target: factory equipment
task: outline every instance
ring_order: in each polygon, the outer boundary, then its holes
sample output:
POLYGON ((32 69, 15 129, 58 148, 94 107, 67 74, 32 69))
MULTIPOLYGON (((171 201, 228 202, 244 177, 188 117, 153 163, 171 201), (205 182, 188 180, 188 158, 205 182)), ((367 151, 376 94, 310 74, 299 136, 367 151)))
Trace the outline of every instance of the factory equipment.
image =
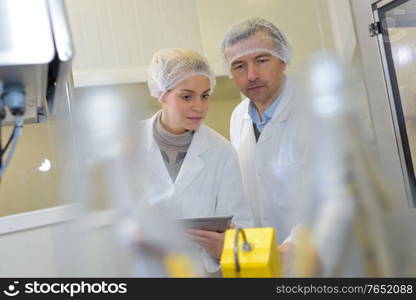
POLYGON ((416 204, 416 184, 414 163, 415 149, 415 129, 414 118, 415 114, 414 103, 415 90, 413 82, 415 71, 415 27, 416 1, 412 0, 351 0, 355 26, 360 47, 363 68, 368 95, 368 102, 374 128, 375 138, 379 153, 382 170, 385 177, 392 183, 391 187, 401 200, 400 205, 414 208, 416 204))
POLYGON ((47 0, 36 0, 32 1, 20 0, 5 0, 0 2, 0 117, 0 127, 14 124, 15 128, 4 149, 0 151, 0 157, 4 158, 8 149, 8 155, 3 165, 0 160, 0 177, 4 172, 12 156, 24 123, 32 123, 41 122, 49 118, 53 118, 58 107, 66 98, 66 85, 71 63, 74 53, 71 37, 63 1, 47 0))

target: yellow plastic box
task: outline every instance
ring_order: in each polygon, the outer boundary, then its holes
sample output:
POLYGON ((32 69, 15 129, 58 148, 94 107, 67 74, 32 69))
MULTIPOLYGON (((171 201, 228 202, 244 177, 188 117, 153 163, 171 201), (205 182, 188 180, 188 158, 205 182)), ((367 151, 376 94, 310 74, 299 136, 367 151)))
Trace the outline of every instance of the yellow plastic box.
POLYGON ((244 240, 241 232, 239 233, 238 242, 238 259, 241 271, 237 272, 234 254, 234 246, 236 234, 236 229, 227 230, 225 234, 224 247, 220 263, 224 278, 234 278, 238 277, 243 278, 259 278, 282 277, 280 257, 275 238, 275 232, 274 228, 249 228, 244 230, 247 240, 251 247, 251 251, 246 252, 242 249, 244 240))

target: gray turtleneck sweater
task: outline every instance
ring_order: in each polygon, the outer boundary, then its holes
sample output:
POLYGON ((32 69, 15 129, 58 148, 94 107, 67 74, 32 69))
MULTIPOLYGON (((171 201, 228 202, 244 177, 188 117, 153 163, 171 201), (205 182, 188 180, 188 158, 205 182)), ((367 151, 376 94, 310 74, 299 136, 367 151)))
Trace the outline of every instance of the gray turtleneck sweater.
POLYGON ((165 129, 163 127, 161 123, 161 113, 159 113, 157 117, 153 126, 153 135, 159 147, 167 169, 170 176, 174 183, 179 173, 180 169, 192 140, 193 136, 193 131, 188 131, 182 134, 177 135, 170 133, 165 129))

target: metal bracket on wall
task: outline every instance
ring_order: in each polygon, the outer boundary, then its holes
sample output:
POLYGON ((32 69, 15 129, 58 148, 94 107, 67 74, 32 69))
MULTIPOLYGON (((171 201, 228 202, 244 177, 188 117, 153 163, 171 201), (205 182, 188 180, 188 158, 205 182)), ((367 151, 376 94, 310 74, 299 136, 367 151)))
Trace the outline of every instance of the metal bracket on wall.
POLYGON ((380 22, 375 22, 370 24, 369 23, 368 28, 370 36, 371 37, 373 37, 381 33, 381 26, 380 22))

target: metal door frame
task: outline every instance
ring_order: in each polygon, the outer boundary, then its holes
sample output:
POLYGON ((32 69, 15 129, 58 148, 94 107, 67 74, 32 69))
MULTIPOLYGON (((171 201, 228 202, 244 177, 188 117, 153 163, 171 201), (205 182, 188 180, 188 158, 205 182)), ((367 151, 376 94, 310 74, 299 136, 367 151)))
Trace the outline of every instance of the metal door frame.
POLYGON ((398 202, 402 204, 402 207, 415 207, 415 199, 412 198, 412 191, 409 179, 397 117, 394 101, 394 95, 391 83, 382 35, 378 31, 377 38, 370 36, 369 26, 379 21, 379 15, 373 12, 398 0, 350 0, 353 14, 354 23, 360 48, 370 112, 381 166, 383 174, 388 183, 394 197, 399 197, 398 202))
MULTIPOLYGON (((416 204, 416 183, 414 170, 406 128, 398 83, 393 59, 392 50, 390 46, 390 40, 388 32, 388 29, 383 26, 380 26, 380 33, 377 38, 381 49, 381 53, 383 57, 383 65, 385 72, 389 77, 389 87, 391 95, 390 99, 392 112, 396 133, 396 137, 398 143, 403 171, 408 176, 405 176, 408 196, 415 208, 416 204)), ((381 22, 386 18, 386 12, 411 0, 390 0, 373 4, 373 13, 376 21, 381 22)))

